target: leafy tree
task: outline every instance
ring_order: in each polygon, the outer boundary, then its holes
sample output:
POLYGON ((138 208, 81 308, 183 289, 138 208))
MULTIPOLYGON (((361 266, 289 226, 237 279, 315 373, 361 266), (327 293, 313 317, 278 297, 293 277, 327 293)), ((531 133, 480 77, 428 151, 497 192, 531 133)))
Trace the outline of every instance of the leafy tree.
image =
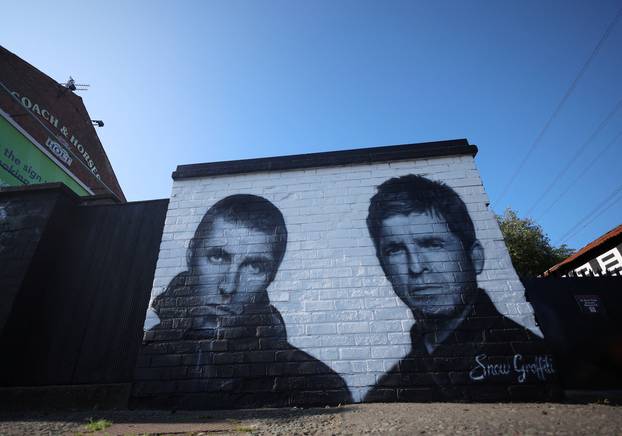
POLYGON ((524 277, 532 277, 540 275, 546 270, 568 257, 575 251, 564 244, 558 247, 554 247, 540 225, 529 218, 520 218, 514 210, 507 208, 503 215, 495 215, 506 243, 513 264, 519 276, 524 277))

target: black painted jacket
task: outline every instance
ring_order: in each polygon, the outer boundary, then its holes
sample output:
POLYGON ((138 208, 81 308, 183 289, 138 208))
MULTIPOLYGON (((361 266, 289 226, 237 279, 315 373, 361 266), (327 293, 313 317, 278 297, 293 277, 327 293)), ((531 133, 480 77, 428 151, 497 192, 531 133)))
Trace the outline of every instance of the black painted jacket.
MULTIPOLYGON (((270 304, 247 305, 243 315, 227 316, 223 326, 213 331, 195 329, 196 320, 205 314, 196 290, 188 285, 188 273, 182 272, 171 281, 165 292, 156 297, 152 305, 162 322, 145 334, 145 344, 142 355, 149 356, 147 368, 142 368, 144 373, 166 363, 166 370, 154 377, 161 385, 160 396, 148 392, 153 386, 148 386, 143 396, 147 406, 190 408, 220 408, 310 406, 334 405, 353 401, 345 381, 324 363, 288 343, 285 325, 279 312, 270 304)), ((133 396, 140 397, 140 386, 138 392, 133 396)))
POLYGON ((423 334, 416 323, 411 330, 412 351, 389 370, 365 396, 364 402, 391 401, 497 401, 554 399, 559 393, 553 360, 543 340, 515 322, 499 313, 485 291, 479 289, 473 306, 467 317, 430 353, 424 345, 423 334))

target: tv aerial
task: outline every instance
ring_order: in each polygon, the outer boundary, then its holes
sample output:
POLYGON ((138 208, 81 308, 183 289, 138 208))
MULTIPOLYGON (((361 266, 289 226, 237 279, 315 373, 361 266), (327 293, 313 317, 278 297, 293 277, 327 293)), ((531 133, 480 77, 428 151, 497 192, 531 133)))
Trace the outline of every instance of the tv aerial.
POLYGON ((72 91, 87 91, 90 86, 89 84, 77 84, 71 75, 69 78, 65 84, 63 84, 64 87, 72 91))

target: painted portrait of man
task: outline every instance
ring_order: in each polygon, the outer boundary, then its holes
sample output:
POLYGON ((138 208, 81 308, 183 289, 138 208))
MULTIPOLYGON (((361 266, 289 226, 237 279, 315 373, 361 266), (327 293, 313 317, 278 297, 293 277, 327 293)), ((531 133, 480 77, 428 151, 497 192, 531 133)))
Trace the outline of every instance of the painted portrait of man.
POLYGON ((196 407, 203 400, 222 407, 289 406, 299 404, 334 404, 350 402, 351 397, 345 382, 325 364, 288 343, 286 327, 278 310, 271 305, 267 289, 274 279, 286 251, 287 231, 282 213, 269 201, 256 195, 240 194, 223 198, 208 209, 197 228, 187 250, 187 270, 180 273, 170 282, 165 291, 154 298, 146 322, 145 342, 152 350, 160 346, 175 363, 179 371, 170 373, 177 383, 174 394, 168 393, 163 403, 168 400, 181 406, 196 407))
POLYGON ((455 191, 443 183, 417 175, 406 175, 388 180, 380 185, 370 201, 367 223, 379 263, 395 293, 412 312, 415 322, 410 332, 412 350, 388 371, 367 394, 365 401, 424 401, 448 399, 477 399, 483 384, 490 383, 500 385, 498 395, 505 396, 503 382, 543 383, 554 371, 542 340, 531 332, 498 312, 487 293, 478 287, 477 276, 483 269, 485 260, 484 249, 476 237, 475 228, 465 204, 455 191), (543 371, 520 379, 525 362, 539 364, 543 371))

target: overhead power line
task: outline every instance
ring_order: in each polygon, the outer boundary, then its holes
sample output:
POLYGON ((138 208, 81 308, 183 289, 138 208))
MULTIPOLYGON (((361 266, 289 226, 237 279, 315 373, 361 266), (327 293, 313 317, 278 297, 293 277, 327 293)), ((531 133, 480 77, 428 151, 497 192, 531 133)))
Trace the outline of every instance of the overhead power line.
POLYGON ((527 152, 515 170, 495 202, 498 203, 503 199, 535 149, 540 142, 547 131, 576 87, 577 84, 584 74, 600 50, 602 46, 619 20, 622 16, 622 7, 616 15, 603 34, 590 55, 567 90, 551 115, 530 146, 527 152))
POLYGON ((600 158, 606 155, 609 150, 622 136, 622 130, 600 151, 599 151, 577 177, 575 177, 562 193, 558 195, 556 199, 548 204, 547 208, 539 215, 536 221, 540 221, 570 190, 593 166, 600 158))
POLYGON ((539 204, 566 173, 569 169, 587 149, 587 147, 595 138, 607 125, 613 117, 622 107, 622 99, 620 99, 615 106, 592 133, 585 142, 582 143, 564 167, 560 170, 538 198, 527 211, 527 216, 529 216, 539 204))
POLYGON ((573 237, 578 234, 585 228, 616 204, 621 200, 622 200, 622 196, 619 196, 615 199, 608 205, 588 221, 584 224, 572 234, 567 238, 573 237))
POLYGON ((615 189, 603 200, 595 207, 585 216, 580 220, 569 230, 560 238, 558 244, 564 243, 568 239, 576 234, 576 232, 584 227, 590 222, 591 222, 607 210, 621 198, 615 199, 612 204, 607 204, 618 195, 622 190, 622 184, 615 189))

